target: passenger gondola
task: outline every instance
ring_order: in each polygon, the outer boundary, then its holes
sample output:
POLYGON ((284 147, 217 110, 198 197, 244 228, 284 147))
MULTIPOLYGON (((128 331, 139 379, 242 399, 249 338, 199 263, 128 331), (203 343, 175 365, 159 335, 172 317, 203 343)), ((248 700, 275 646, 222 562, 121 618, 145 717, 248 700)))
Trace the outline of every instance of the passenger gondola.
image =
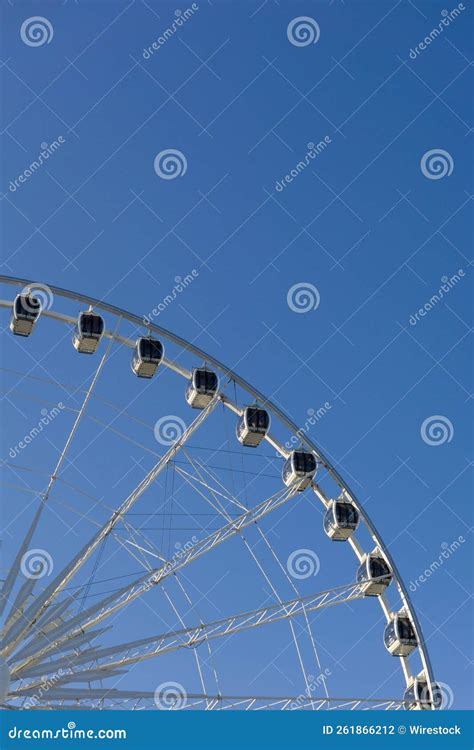
POLYGON ((93 354, 96 350, 102 337, 104 330, 104 319, 98 314, 90 310, 80 312, 73 334, 73 344, 76 350, 81 353, 93 354))
POLYGON ((404 706, 406 710, 429 710, 442 708, 443 702, 443 697, 442 692, 437 684, 432 685, 431 696, 427 681, 423 672, 418 676, 411 679, 411 681, 404 694, 404 706))
POLYGON ((192 407, 198 409, 203 409, 208 405, 218 392, 219 385, 219 381, 216 373, 204 367, 202 368, 196 368, 192 371, 192 375, 186 389, 186 401, 192 407))
POLYGON ((10 321, 10 330, 16 335, 26 337, 30 335, 41 312, 41 304, 40 299, 30 292, 23 292, 17 295, 13 303, 10 321))
POLYGON ((354 532, 357 528, 359 521, 359 514, 357 508, 350 502, 342 498, 332 501, 326 511, 324 518, 324 529, 329 538, 335 541, 344 541, 351 537, 354 532))
POLYGON ((283 480, 286 486, 295 486, 298 491, 302 491, 307 488, 316 474, 317 464, 314 454, 303 450, 294 450, 289 456, 284 465, 282 475, 283 480))
POLYGON ((236 433, 239 442, 245 446, 252 447, 257 447, 265 437, 269 430, 270 424, 270 414, 265 410, 256 406, 249 406, 244 409, 242 416, 237 424, 236 433))
POLYGON ((164 349, 162 344, 159 340, 148 337, 141 337, 137 339, 134 354, 131 363, 132 370, 138 377, 151 379, 162 362, 164 354, 164 349))
POLYGON ((357 572, 357 582, 362 584, 362 590, 365 596, 378 596, 382 594, 391 582, 392 574, 388 565, 381 553, 377 551, 368 554, 360 565, 357 572))
POLYGON ((384 633, 384 642, 385 646, 391 655, 400 657, 409 655, 415 650, 418 644, 414 628, 411 620, 403 610, 393 616, 389 623, 386 626, 384 633))

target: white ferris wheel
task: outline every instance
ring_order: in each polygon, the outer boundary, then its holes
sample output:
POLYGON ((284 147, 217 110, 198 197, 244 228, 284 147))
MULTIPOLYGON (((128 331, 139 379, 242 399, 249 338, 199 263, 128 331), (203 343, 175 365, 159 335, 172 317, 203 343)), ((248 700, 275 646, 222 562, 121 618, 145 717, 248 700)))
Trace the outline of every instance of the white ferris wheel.
POLYGON ((1 569, 0 610, 3 620, 0 654, 0 704, 3 709, 289 709, 437 709, 440 705, 439 693, 416 612, 390 552, 352 490, 317 445, 284 412, 238 374, 190 342, 134 314, 78 293, 3 275, 2 374, 4 420, 2 471, 4 550, 1 569), (330 647, 320 645, 326 627, 351 652, 352 617, 363 621, 357 648, 367 649, 367 670, 384 655, 382 671, 396 674, 398 693, 392 679, 379 680, 370 691, 360 676, 338 674, 338 690, 332 690, 331 670, 323 669, 330 647), (310 543, 317 530, 325 546, 318 544, 323 564, 310 543), (386 624, 366 625, 378 611, 386 624), (319 567, 326 572, 322 589, 316 585, 319 567))

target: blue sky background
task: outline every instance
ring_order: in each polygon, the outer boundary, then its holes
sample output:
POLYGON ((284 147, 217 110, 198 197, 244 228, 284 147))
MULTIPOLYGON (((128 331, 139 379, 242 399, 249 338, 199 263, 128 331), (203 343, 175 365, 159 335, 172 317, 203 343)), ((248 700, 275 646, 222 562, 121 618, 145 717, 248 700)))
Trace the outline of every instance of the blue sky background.
MULTIPOLYGON (((470 5, 414 60, 409 54, 440 22, 443 2, 205 2, 166 44, 145 60, 143 53, 175 19, 176 4, 151 2, 4 3, 2 13, 1 123, 2 272, 72 289, 146 315, 172 292, 176 279, 197 270, 198 276, 155 321, 192 341, 239 372, 303 424, 309 409, 332 406, 309 434, 324 449, 363 502, 395 558, 407 583, 416 579, 457 538, 467 540, 413 596, 438 678, 451 687, 456 708, 472 707, 471 384, 469 238, 472 232, 472 70, 470 63, 473 12, 470 5), (19 36, 22 22, 33 14, 47 17, 55 30, 49 44, 27 47, 19 36), (320 41, 301 48, 289 43, 286 27, 295 16, 312 16, 320 26, 320 41), (321 297, 318 309, 297 315, 287 304, 287 291, 300 281, 316 286, 321 297), (180 149, 188 163, 184 176, 163 180, 154 171, 154 156, 166 149, 180 149), (454 169, 442 179, 427 179, 419 165, 424 154, 433 149, 448 151, 454 169), (434 414, 449 420, 452 439, 434 447, 421 440, 420 425, 434 414), (38 155, 42 145, 61 136, 66 140, 44 165, 14 192, 9 186, 38 155), (325 135, 331 139, 326 149, 282 192, 274 187, 325 135), (411 317, 460 269, 465 274, 443 300, 413 326, 411 317)), ((338 695, 382 694, 395 697, 402 689, 401 675, 381 644, 382 623, 374 602, 356 602, 352 609, 325 613, 314 628, 338 695)), ((302 688, 294 654, 285 652, 270 669, 264 669, 289 638, 286 623, 255 641, 243 635, 241 653, 229 647, 221 652, 224 692, 247 692, 248 674, 257 675, 256 693, 299 693, 302 688)), ((262 603, 262 586, 241 547, 224 552, 215 565, 203 561, 191 583, 208 594, 201 602, 205 617, 214 618, 262 603), (231 571, 223 582, 215 569, 231 571)), ((322 562, 318 578, 302 582, 304 593, 352 580, 356 564, 349 551, 328 543, 321 531, 319 510, 306 523, 305 508, 282 524, 274 540, 283 558, 298 547, 314 549, 322 562)), ((109 434, 88 447, 99 427, 90 421, 80 433, 74 455, 80 454, 96 495, 108 494, 120 478, 120 498, 144 475, 136 463, 144 455, 109 434)), ((76 358, 58 326, 49 323, 20 345, 4 332, 2 360, 24 372, 56 342, 42 364, 62 382, 77 386, 90 377, 94 362, 76 358)), ((4 399, 4 456, 35 422, 40 407, 20 394, 56 401, 66 395, 54 386, 26 381, 9 396, 23 414, 4 399)), ((154 409, 191 419, 181 397, 183 386, 164 373, 161 380, 169 389, 130 407, 153 422, 154 409)), ((124 406, 138 386, 127 370, 128 352, 120 351, 97 391, 124 406)), ((131 673, 126 684, 146 690, 173 676, 196 689, 186 653, 177 661, 145 666, 138 684, 131 673)), ((51 425, 51 442, 29 448, 23 464, 51 467, 72 416, 51 425)), ((117 621, 117 633, 129 638, 161 629, 151 610, 140 609, 117 621)), ((52 545, 58 567, 68 545, 55 545, 68 512, 64 508, 41 529, 38 546, 52 545)), ((280 464, 269 451, 267 486, 276 488, 280 464)), ((29 506, 15 523, 14 546, 32 511, 29 506)), ((225 440, 228 427, 210 428, 209 441, 225 440)), ((96 417, 108 421, 107 407, 97 402, 96 417)), ((171 549, 176 537, 160 531, 163 543, 171 549)), ((4 513, 27 500, 20 491, 4 513)), ((5 389, 15 386, 12 374, 4 373, 5 389)), ((166 521, 179 526, 168 505, 166 521)), ((115 574, 110 561, 100 577, 115 574)), ((159 617, 170 625, 170 613, 159 610, 159 617)), ((194 532, 181 530, 182 544, 194 532)), ((134 569, 124 560, 120 572, 134 569)), ((68 502, 81 503, 73 492, 68 502)))

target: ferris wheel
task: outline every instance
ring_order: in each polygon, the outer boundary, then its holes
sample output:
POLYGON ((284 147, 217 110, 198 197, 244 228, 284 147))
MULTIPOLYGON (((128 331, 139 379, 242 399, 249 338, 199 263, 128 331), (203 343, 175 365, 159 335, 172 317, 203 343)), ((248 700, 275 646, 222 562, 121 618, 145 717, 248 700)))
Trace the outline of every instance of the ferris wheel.
POLYGON ((357 497, 318 446, 272 401, 213 356, 151 321, 84 295, 22 279, 1 276, 3 288, 2 385, 3 398, 2 495, 5 549, 1 569, 0 610, 3 620, 0 654, 0 704, 3 709, 288 709, 439 709, 440 696, 417 615, 393 558, 357 497), (347 672, 335 675, 338 690, 332 688, 333 671, 323 665, 339 644, 336 664, 356 648, 364 650, 367 674, 372 663, 380 670, 372 690, 359 689, 368 682, 347 672), (395 671, 399 689, 391 698, 383 691, 395 671), (317 532, 321 538, 316 555, 311 542, 317 532), (350 621, 361 622, 359 639, 350 621), (335 634, 329 643, 325 631, 335 634))

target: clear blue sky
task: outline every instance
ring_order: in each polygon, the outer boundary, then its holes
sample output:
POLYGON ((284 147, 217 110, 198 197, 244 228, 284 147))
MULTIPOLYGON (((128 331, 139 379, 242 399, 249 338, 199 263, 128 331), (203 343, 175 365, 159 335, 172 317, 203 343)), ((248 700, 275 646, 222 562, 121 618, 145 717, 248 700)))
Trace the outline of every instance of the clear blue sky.
MULTIPOLYGON (((173 290, 175 279, 197 271, 197 277, 157 319, 158 323, 193 341, 234 368, 304 424, 309 409, 332 405, 309 435, 326 450, 369 511, 408 583, 415 580, 460 535, 467 541, 413 595, 438 678, 452 688, 455 708, 472 706, 472 507, 470 394, 472 375, 468 333, 471 315, 469 244, 472 208, 471 5, 421 51, 410 53, 441 21, 444 2, 217 2, 202 2, 186 23, 146 60, 143 54, 174 20, 176 4, 150 2, 4 3, 2 13, 1 126, 2 272, 81 291, 146 316, 173 290), (300 282, 315 285, 321 298, 317 310, 295 314, 287 304, 288 289, 300 282), (320 28, 319 42, 299 47, 289 42, 286 27, 296 16, 312 16, 320 28), (29 47, 19 35, 23 21, 34 14, 47 17, 54 31, 49 43, 29 47), (185 175, 161 180, 153 166, 158 152, 179 149, 188 163, 185 175), (422 441, 419 428, 434 414, 449 420, 451 439, 437 446, 422 441), (65 139, 44 165, 13 191, 9 186, 39 154, 43 143, 49 144, 65 139), (443 151, 450 175, 430 180, 421 169, 422 156, 432 150, 443 151), (327 147, 282 191, 275 187, 306 156, 308 145, 327 138, 327 147), (414 325, 412 316, 460 269, 465 275, 414 325)), ((396 695, 402 691, 402 677, 381 643, 383 624, 373 602, 356 602, 351 608, 323 614, 314 626, 334 695, 396 695)), ((258 693, 302 692, 294 651, 282 653, 270 669, 263 668, 289 639, 288 625, 276 626, 257 640, 242 635, 240 652, 228 646, 221 651, 222 692, 248 692, 248 674, 259 676, 252 688, 258 693)), ((263 583, 245 550, 236 545, 214 563, 203 562, 193 583, 213 601, 201 599, 199 616, 212 619, 265 601, 263 583)), ((81 485, 96 496, 126 493, 143 475, 134 462, 150 468, 152 457, 113 436, 86 447, 100 428, 90 420, 79 436, 73 455, 86 448, 81 465, 95 486, 81 485)), ((319 512, 303 509, 279 526, 274 541, 283 559, 299 547, 314 549, 322 560, 319 577, 301 582, 304 593, 353 580, 355 558, 323 537, 319 512)), ((1 456, 34 425, 40 406, 23 395, 56 401, 66 395, 53 387, 27 381, 11 397, 25 416, 3 401, 8 434, 1 456)), ((179 656, 177 673, 169 660, 147 665, 138 681, 132 673, 122 684, 149 690, 168 678, 198 689, 188 653, 179 656)), ((3 361, 23 372, 31 369, 31 356, 43 356, 59 328, 47 324, 20 348, 5 332, 3 361)), ((77 359, 67 340, 48 353, 44 365, 63 382, 78 385, 91 374, 94 362, 77 359)), ((127 368, 128 353, 121 353, 97 389, 102 396, 126 405, 137 387, 127 368)), ((137 402, 138 413, 152 423, 155 410, 191 418, 170 378, 163 377, 163 389, 137 402)), ((117 622, 120 635, 129 638, 164 629, 157 616, 143 606, 117 622)), ((57 566, 67 549, 55 545, 64 523, 51 513, 36 542, 57 554, 57 566)), ((58 452, 44 441, 16 462, 51 467, 58 452)), ((73 413, 51 426, 51 442, 60 445, 73 413)), ((26 502, 25 493, 13 491, 5 510, 26 502)), ((30 516, 28 509, 15 524, 16 541, 30 516)), ((95 415, 106 422, 112 415, 98 402, 95 415)), ((104 579, 117 573, 111 562, 97 576, 104 579)), ((281 466, 275 459, 267 471, 276 478, 281 466)), ((130 561, 121 561, 120 573, 136 569, 130 561)), ((68 467, 73 483, 81 484, 81 475, 68 467)), ((182 530, 177 537, 183 544, 193 532, 182 530)), ((4 385, 10 389, 15 380, 4 372, 4 385)), ((164 542, 172 547, 176 538, 168 533, 164 542)), ((159 616, 171 624, 170 608, 159 616)), ((79 524, 79 537, 93 527, 79 524)), ((79 493, 65 499, 80 504, 79 493)), ((166 520, 179 527, 177 515, 166 520)))

